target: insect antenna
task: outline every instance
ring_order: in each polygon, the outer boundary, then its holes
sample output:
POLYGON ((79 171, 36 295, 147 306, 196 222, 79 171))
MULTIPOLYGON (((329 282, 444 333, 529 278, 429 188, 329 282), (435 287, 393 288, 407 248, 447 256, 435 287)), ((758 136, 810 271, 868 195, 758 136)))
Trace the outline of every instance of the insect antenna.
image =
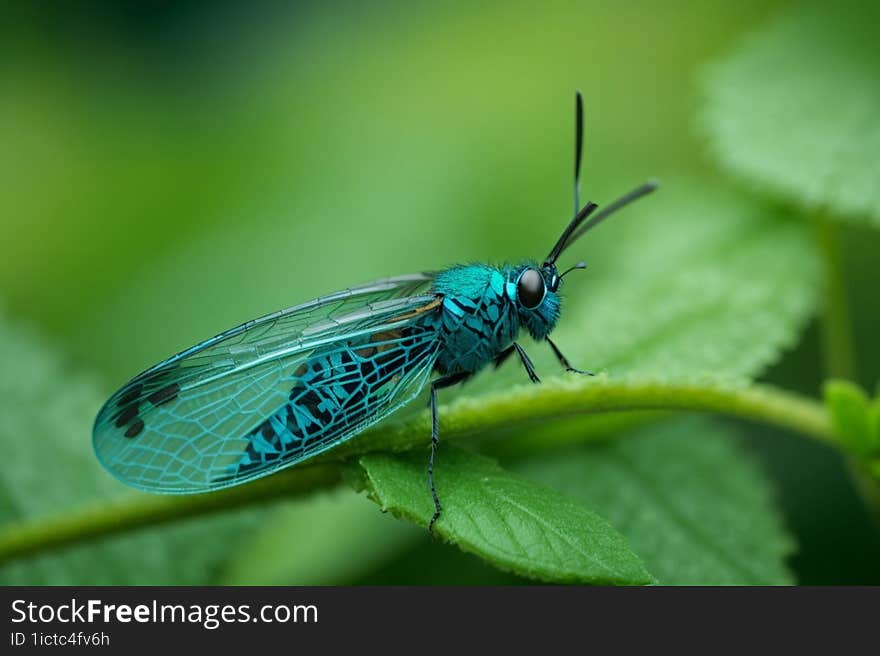
POLYGON ((575 104, 575 155, 574 178, 574 209, 575 215, 545 260, 543 266, 553 265, 575 229, 599 207, 594 203, 588 202, 582 209, 580 205, 580 180, 583 144, 583 98, 581 92, 577 90, 575 104))
POLYGON ((559 278, 563 278, 567 274, 575 270, 581 270, 586 268, 585 262, 581 261, 564 271, 563 273, 559 274, 559 278))
MULTIPOLYGON (((554 265, 558 257, 565 249, 589 230, 606 218, 632 202, 654 191, 658 185, 656 181, 650 180, 626 194, 590 218, 598 207, 595 203, 589 202, 580 209, 580 185, 583 142, 583 97, 581 92, 577 90, 575 101, 575 155, 574 178, 574 201, 575 215, 561 235, 543 263, 543 267, 554 265)), ((576 269, 585 268, 579 263, 564 273, 576 269)))
POLYGON ((583 98, 579 89, 576 93, 575 112, 575 156, 574 179, 574 212, 577 213, 580 207, 581 170, 583 139, 583 98))
POLYGON ((572 234, 598 207, 594 202, 588 202, 584 207, 580 209, 563 232, 542 265, 545 267, 553 264, 564 249, 568 240, 572 234))
POLYGON ((609 216, 636 200, 654 191, 658 188, 658 184, 655 180, 650 180, 621 197, 603 209, 570 234, 567 241, 560 251, 566 248, 584 234, 609 216))

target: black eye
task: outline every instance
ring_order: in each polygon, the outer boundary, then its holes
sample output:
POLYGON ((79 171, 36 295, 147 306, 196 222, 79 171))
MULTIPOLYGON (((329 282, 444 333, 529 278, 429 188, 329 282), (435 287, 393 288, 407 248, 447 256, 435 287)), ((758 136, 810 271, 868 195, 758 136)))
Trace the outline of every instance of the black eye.
POLYGON ((517 285, 517 295, 520 302, 526 309, 533 309, 539 305, 543 299, 545 292, 545 286, 543 278, 537 270, 533 269, 527 269, 521 276, 517 285))

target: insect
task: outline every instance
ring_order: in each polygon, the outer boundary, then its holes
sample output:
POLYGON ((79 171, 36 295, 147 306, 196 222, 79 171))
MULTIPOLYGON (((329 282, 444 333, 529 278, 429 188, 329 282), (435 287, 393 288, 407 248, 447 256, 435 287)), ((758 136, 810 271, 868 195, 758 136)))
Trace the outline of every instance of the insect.
POLYGON ((429 384, 432 428, 427 480, 435 509, 429 531, 440 516, 441 506, 434 483, 434 464, 439 442, 437 390, 462 382, 490 364, 499 365, 516 353, 531 381, 540 382, 530 359, 517 339, 522 330, 538 341, 545 341, 567 372, 587 373, 574 368, 549 336, 560 318, 560 288, 567 273, 586 267, 582 261, 559 274, 556 260, 572 244, 606 217, 657 187, 653 182, 645 183, 599 212, 592 201, 581 207, 579 197, 583 128, 583 100, 578 92, 575 105, 574 216, 541 264, 531 260, 499 267, 477 264, 384 279, 325 296, 248 322, 195 345, 141 373, 112 395, 97 415, 92 435, 97 458, 115 477, 132 486, 154 492, 183 494, 211 491, 255 479, 306 460, 345 442, 415 398, 429 384))

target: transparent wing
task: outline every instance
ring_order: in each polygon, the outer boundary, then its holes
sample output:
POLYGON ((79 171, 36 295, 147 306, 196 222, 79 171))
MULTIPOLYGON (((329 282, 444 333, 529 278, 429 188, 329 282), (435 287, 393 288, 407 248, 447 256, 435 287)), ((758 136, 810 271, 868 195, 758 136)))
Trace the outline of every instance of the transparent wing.
POLYGON ((346 290, 248 322, 177 354, 134 378, 109 399, 96 418, 93 438, 96 454, 105 467, 125 483, 147 490, 171 493, 201 492, 237 484, 296 463, 332 447, 377 422, 417 395, 429 376, 437 355, 436 324, 440 305, 436 295, 426 293, 434 274, 426 273, 382 280, 346 290))

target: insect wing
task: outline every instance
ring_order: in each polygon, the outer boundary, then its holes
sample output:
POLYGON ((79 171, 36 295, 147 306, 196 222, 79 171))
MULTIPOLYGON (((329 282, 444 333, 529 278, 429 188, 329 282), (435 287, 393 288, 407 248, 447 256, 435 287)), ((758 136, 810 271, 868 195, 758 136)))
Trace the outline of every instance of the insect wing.
POLYGON ((417 274, 379 281, 344 291, 248 322, 186 350, 137 376, 112 396, 98 414, 94 428, 94 448, 101 463, 124 483, 147 490, 170 493, 204 492, 250 480, 325 451, 385 417, 418 394, 430 374, 437 352, 435 319, 439 304, 435 295, 426 292, 433 274, 417 274))

